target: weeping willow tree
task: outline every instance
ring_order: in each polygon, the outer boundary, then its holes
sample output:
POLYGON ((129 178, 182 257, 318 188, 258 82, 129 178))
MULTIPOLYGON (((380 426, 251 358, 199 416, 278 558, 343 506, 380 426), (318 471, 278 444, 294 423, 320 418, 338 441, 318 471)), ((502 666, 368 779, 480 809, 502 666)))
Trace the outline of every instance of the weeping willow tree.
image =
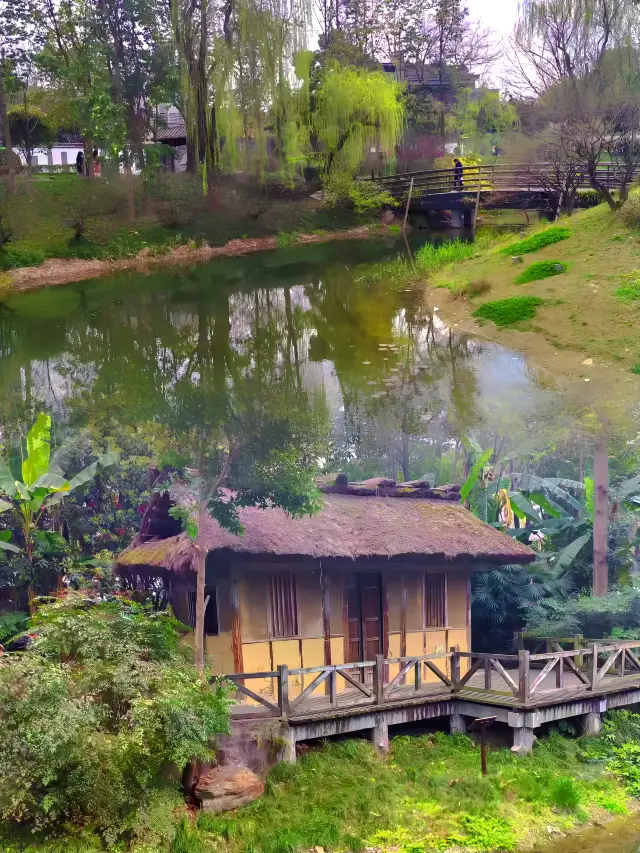
POLYGON ((313 106, 310 112, 311 131, 326 176, 337 170, 353 174, 357 172, 365 152, 374 147, 391 158, 401 137, 404 126, 404 110, 401 100, 402 87, 381 71, 370 71, 360 68, 333 66, 328 70, 315 94, 313 106))
POLYGON ((304 154, 300 138, 299 93, 301 84, 296 75, 296 58, 305 55, 304 48, 309 29, 310 11, 306 0, 237 0, 232 21, 234 38, 230 72, 224 85, 218 85, 220 132, 225 137, 224 163, 235 168, 240 161, 244 167, 263 177, 271 153, 283 171, 290 171, 304 154))

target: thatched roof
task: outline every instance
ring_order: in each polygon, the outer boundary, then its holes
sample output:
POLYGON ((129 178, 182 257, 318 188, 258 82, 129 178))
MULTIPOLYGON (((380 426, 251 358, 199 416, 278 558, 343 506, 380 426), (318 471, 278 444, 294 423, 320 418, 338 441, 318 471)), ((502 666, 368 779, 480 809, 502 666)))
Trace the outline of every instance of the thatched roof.
MULTIPOLYGON (((497 564, 526 563, 535 560, 535 552, 514 539, 483 523, 461 505, 455 491, 442 492, 436 497, 423 498, 416 487, 398 494, 399 487, 392 488, 393 496, 369 492, 369 482, 348 493, 336 493, 336 487, 325 487, 324 508, 317 516, 294 519, 280 509, 243 508, 238 512, 246 533, 239 537, 223 529, 211 519, 204 534, 208 550, 222 555, 271 559, 398 559, 434 561, 466 559, 497 564)), ((142 568, 179 573, 192 570, 195 551, 194 542, 184 533, 166 538, 135 542, 118 557, 117 564, 123 571, 142 568)))

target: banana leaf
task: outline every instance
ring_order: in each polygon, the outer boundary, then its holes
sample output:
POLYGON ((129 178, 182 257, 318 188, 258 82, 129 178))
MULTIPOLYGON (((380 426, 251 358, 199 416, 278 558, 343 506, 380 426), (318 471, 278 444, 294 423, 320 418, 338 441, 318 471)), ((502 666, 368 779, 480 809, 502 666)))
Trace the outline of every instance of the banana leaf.
POLYGON ((0 491, 13 499, 16 491, 16 485, 15 480, 11 472, 4 459, 0 456, 0 491))
POLYGON ((554 564, 555 569, 568 567, 574 560, 582 549, 591 539, 592 535, 591 530, 576 539, 559 552, 557 559, 554 564))
POLYGON ((0 513, 3 513, 13 508, 13 506, 10 502, 0 499, 0 513))
POLYGON ((474 464, 460 492, 460 498, 461 502, 466 500, 479 480, 482 470, 493 454, 493 450, 491 448, 484 451, 474 464))
POLYGON ((51 432, 51 419, 49 415, 40 412, 27 435, 27 455, 22 464, 22 479, 27 487, 33 485, 38 479, 49 471, 49 466, 51 450, 50 446, 51 432))
POLYGON ((514 491, 507 493, 514 512, 522 519, 528 519, 537 522, 541 520, 539 515, 526 497, 520 491, 514 491))

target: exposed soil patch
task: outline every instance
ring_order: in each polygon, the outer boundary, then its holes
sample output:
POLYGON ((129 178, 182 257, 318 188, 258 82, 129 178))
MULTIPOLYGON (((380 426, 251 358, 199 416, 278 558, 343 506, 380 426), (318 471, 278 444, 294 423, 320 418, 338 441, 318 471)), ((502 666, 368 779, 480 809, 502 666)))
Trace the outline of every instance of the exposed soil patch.
MULTIPOLYGON (((132 270, 143 273, 160 268, 204 263, 218 257, 234 257, 277 248, 277 238, 272 235, 258 238, 232 240, 221 247, 181 245, 164 254, 153 254, 146 248, 134 257, 115 260, 49 259, 39 266, 25 267, 10 271, 3 278, 1 289, 3 294, 22 292, 38 288, 70 283, 110 275, 117 272, 132 270)), ((304 234, 296 236, 296 245, 363 238, 380 233, 388 234, 387 228, 367 225, 336 232, 329 232, 322 234, 304 234)))

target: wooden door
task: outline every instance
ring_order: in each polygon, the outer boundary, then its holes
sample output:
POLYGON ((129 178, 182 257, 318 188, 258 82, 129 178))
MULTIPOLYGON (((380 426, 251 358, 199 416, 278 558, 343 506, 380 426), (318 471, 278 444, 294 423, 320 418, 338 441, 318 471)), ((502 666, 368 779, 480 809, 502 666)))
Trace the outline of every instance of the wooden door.
POLYGON ((383 649, 381 606, 381 576, 377 574, 354 574, 348 578, 347 589, 347 625, 348 635, 347 648, 348 662, 357 662, 365 660, 373 660, 383 649))
POLYGON ((360 594, 360 588, 357 575, 351 574, 347 580, 347 631, 348 631, 346 652, 347 654, 346 662, 351 663, 362 661, 361 609, 360 594))
POLYGON ((382 653, 383 646, 382 637, 381 596, 381 574, 363 574, 359 576, 360 584, 361 619, 361 629, 363 660, 374 660, 376 655, 382 653))

